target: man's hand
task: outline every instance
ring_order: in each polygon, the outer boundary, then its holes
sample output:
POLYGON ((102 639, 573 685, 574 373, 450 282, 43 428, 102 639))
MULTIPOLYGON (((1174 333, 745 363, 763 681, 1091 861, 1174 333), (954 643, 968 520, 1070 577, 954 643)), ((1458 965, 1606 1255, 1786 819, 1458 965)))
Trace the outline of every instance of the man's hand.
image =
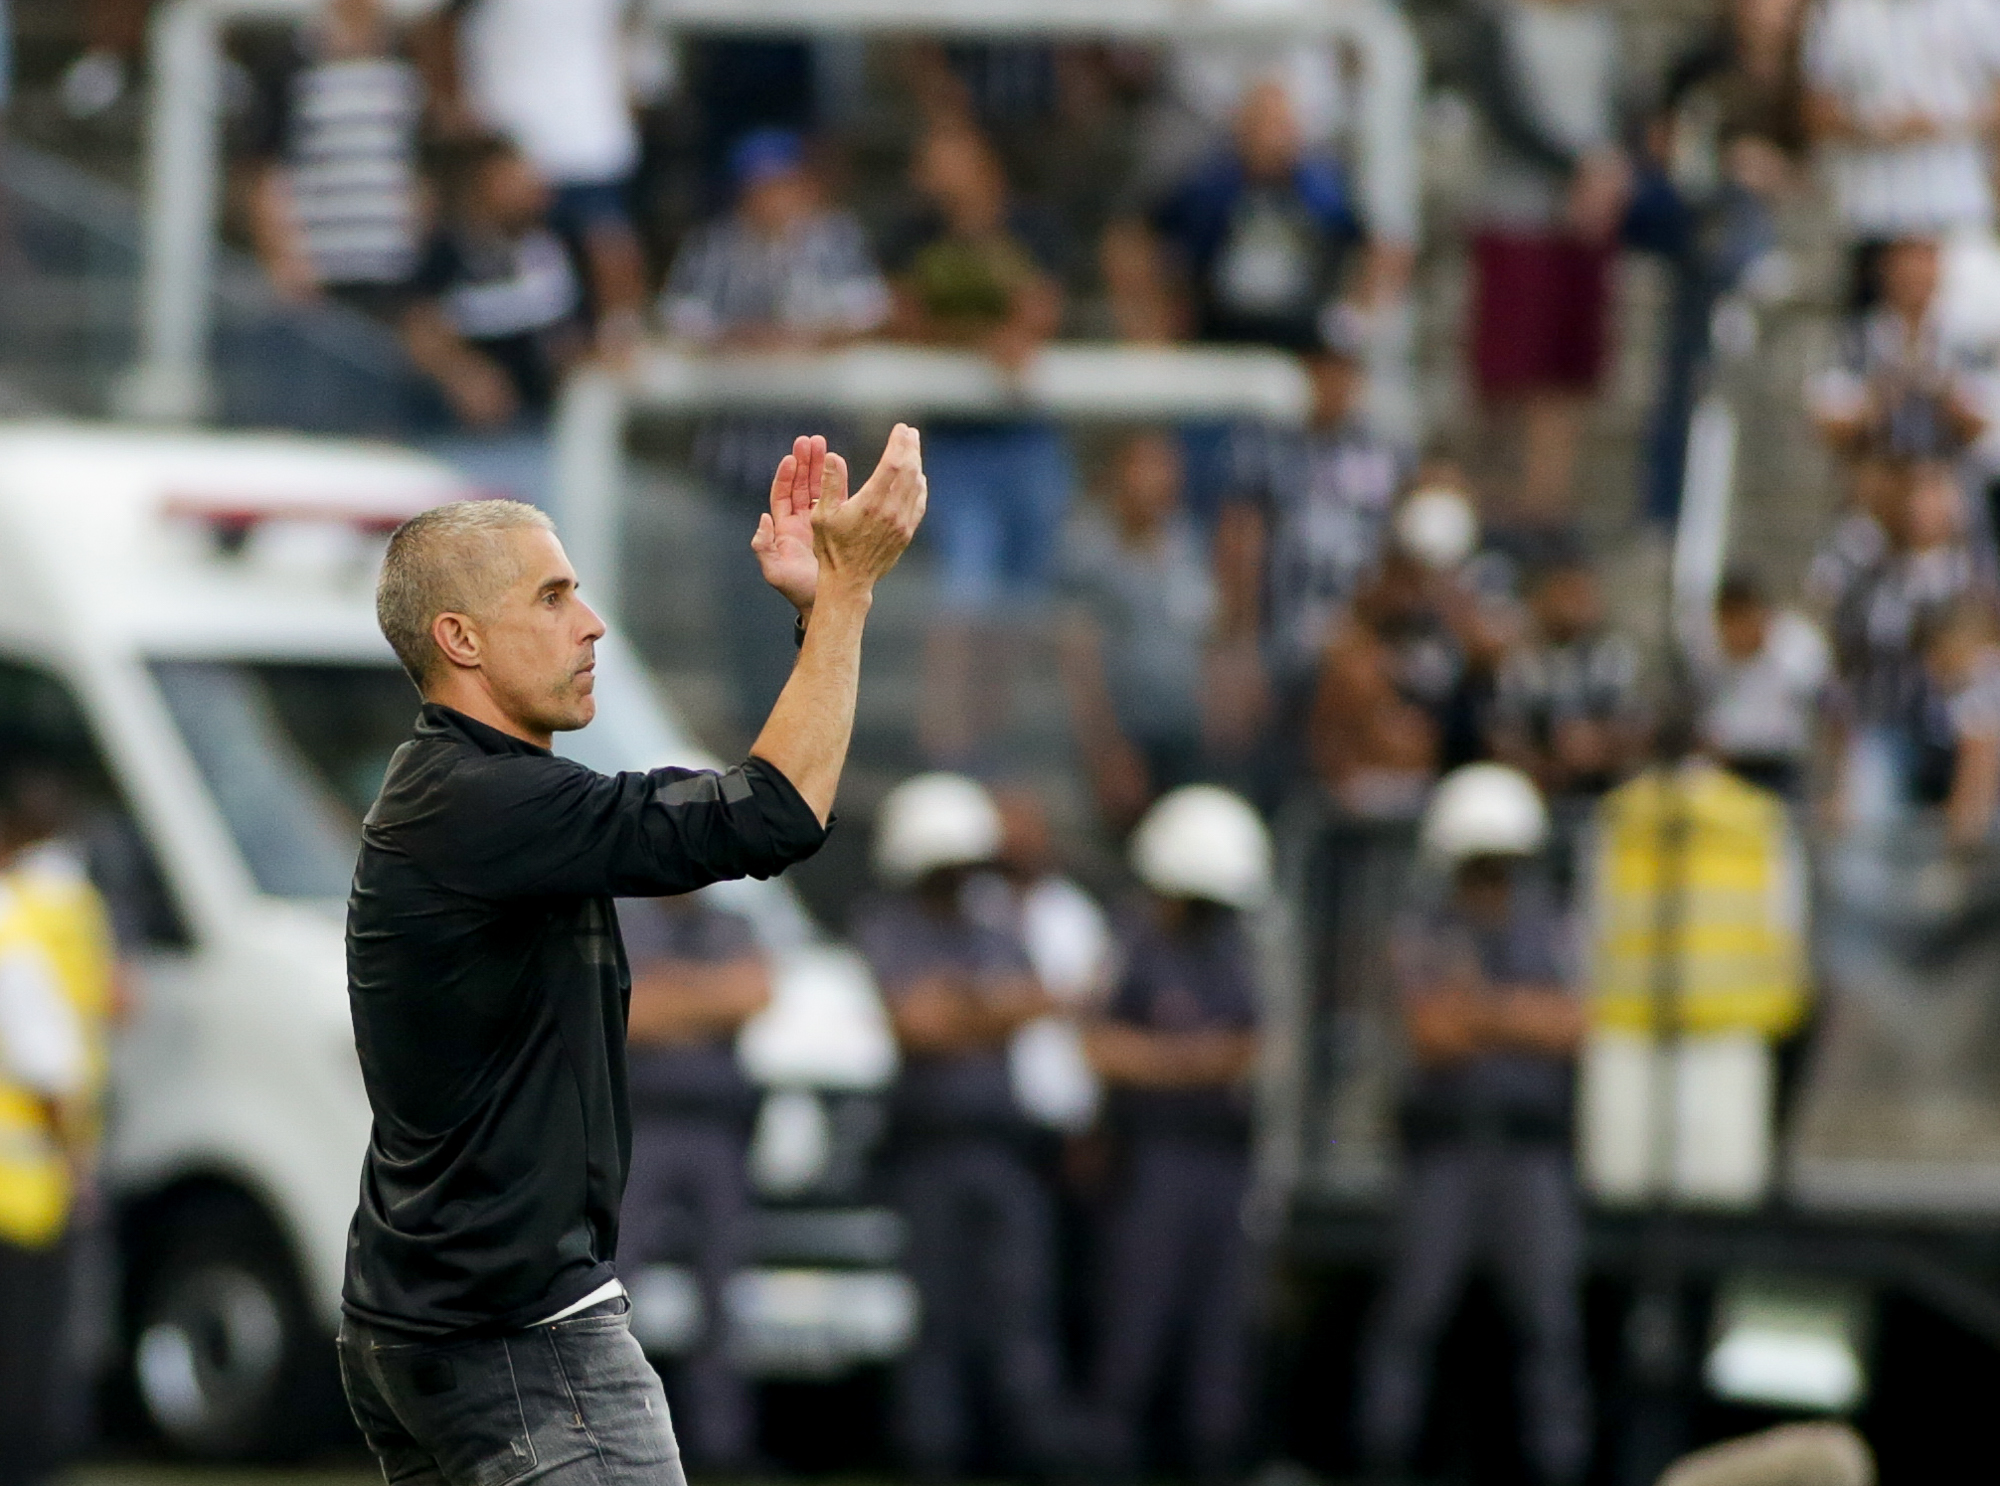
POLYGON ((751 545, 765 580, 806 616, 810 615, 817 589, 820 562, 814 547, 812 511, 818 499, 846 500, 848 475, 845 458, 828 450, 824 436, 800 437, 778 467, 770 493, 770 512, 762 515, 751 545))
POLYGON ((1594 243, 1607 241, 1615 236, 1629 201, 1633 184, 1631 167, 1622 152, 1613 148, 1591 152, 1580 162, 1570 183, 1566 210, 1570 227, 1578 235, 1594 243))
POLYGON ((519 410, 519 400, 505 372, 482 356, 474 354, 459 361, 444 379, 443 388, 454 412, 463 423, 478 429, 500 428, 511 422, 519 410))
POLYGON ((810 507, 810 522, 819 570, 819 587, 835 583, 858 593, 871 593, 875 583, 890 571, 911 542, 927 508, 927 482, 922 468, 920 439, 916 428, 898 423, 892 431, 880 463, 865 485, 849 499, 844 480, 820 485, 821 498, 810 507))

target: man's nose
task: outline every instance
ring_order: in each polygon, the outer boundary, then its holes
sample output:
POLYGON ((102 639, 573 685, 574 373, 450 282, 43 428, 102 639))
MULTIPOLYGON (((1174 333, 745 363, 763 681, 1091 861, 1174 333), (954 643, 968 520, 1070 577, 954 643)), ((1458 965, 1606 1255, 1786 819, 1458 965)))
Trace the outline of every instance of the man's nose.
POLYGON ((606 627, 603 621, 589 605, 579 600, 579 607, 584 625, 583 639, 594 642, 605 635, 606 627))

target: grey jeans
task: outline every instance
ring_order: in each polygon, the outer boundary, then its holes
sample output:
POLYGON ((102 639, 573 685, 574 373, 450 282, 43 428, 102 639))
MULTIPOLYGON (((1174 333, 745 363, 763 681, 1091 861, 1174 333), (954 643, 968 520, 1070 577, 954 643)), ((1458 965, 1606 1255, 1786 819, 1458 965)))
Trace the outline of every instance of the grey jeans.
POLYGON ((599 1306, 573 1318, 496 1337, 437 1342, 415 1341, 344 1318, 338 1344, 343 1383, 352 1413, 389 1486, 504 1486, 533 1480, 564 1486, 687 1486, 660 1381, 632 1336, 622 1300, 599 1306))

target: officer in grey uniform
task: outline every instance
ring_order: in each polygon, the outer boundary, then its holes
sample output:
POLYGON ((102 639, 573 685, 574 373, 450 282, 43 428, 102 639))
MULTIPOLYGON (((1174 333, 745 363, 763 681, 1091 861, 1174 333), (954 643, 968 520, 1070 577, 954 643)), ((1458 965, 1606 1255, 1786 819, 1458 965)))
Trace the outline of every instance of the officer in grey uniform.
POLYGON ((1031 1128, 1013 1093, 1007 1047, 1016 1028, 1051 1009, 1017 937, 971 917, 962 900, 967 872, 993 860, 1002 835, 998 813, 984 788, 960 776, 931 773, 905 782, 889 795, 878 819, 875 866, 890 891, 860 913, 854 937, 880 982, 904 1060, 893 1106, 893 1184, 907 1231, 906 1260, 921 1301, 919 1336, 895 1368, 892 1429, 907 1466, 921 1481, 951 1480, 969 1465, 975 1416, 991 1416, 1017 1467, 1041 1473, 1056 1467, 1069 1444, 1057 1338, 1052 1196, 1026 1153, 1031 1128), (988 1388, 986 1409, 974 1408, 974 1386, 988 1388))
POLYGON ((1086 1039, 1092 1062, 1107 1087, 1107 1122, 1117 1145, 1122 1180, 1104 1246, 1103 1320, 1090 1399, 1101 1471, 1111 1479, 1135 1479, 1145 1462, 1141 1433, 1155 1391, 1171 1374, 1191 1472, 1197 1481, 1225 1480, 1237 1463, 1246 1409, 1251 1251, 1242 1220, 1250 1181, 1250 1076, 1256 1053, 1257 994, 1251 949, 1242 919, 1269 891, 1269 839, 1254 810, 1234 794, 1211 786, 1188 786, 1163 797, 1139 824, 1131 846, 1132 866, 1150 893, 1140 911, 1120 926, 1124 965, 1109 1005, 1086 1039))
POLYGON ((1549 843, 1548 811, 1528 776, 1500 764, 1474 764, 1453 772, 1437 788, 1423 822, 1421 848, 1431 870, 1428 888, 1395 932, 1393 952, 1413 1065, 1401 1109, 1406 1161, 1389 1278, 1363 1354, 1359 1432, 1371 1469, 1390 1478, 1407 1474, 1418 1439, 1434 1351, 1474 1264, 1488 1264, 1523 1349, 1521 1396, 1528 1458, 1542 1486, 1575 1486, 1586 1474, 1591 1432, 1580 1305, 1581 1219, 1570 1158, 1573 1056, 1583 1025, 1572 982, 1567 926, 1535 861, 1549 843))
POLYGON ((627 1277, 645 1263, 680 1262, 692 1267, 701 1301, 701 1332, 681 1368, 674 1414, 687 1462, 712 1472, 742 1472, 755 1462, 755 1415, 750 1387, 730 1356, 725 1289, 744 1261, 750 1201, 745 1168, 757 1095, 738 1064, 733 1041, 742 1024, 769 1004, 769 972, 747 919, 696 896, 619 902, 617 912, 632 971, 627 1063, 633 1126, 631 1164, 621 1215, 618 1262, 627 1277))

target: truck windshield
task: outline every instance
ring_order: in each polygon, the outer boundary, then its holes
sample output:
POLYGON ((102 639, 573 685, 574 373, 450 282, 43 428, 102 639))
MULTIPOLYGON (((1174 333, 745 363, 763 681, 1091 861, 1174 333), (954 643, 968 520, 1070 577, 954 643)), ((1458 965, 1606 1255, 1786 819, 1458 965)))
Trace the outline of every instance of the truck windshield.
MULTIPOLYGON (((412 732, 420 700, 402 671, 390 663, 156 660, 150 664, 163 698, 261 892, 286 898, 346 898, 359 845, 360 822, 375 799, 392 753, 412 732)), ((659 701, 642 666, 614 636, 598 646, 598 717, 590 728, 558 738, 558 751, 602 772, 710 762, 688 740, 659 701)))
POLYGON ((409 680, 395 667, 371 664, 174 661, 155 661, 151 667, 165 701, 261 892, 287 898, 345 898, 358 849, 361 820, 375 796, 392 752, 410 733, 419 702, 409 680))

